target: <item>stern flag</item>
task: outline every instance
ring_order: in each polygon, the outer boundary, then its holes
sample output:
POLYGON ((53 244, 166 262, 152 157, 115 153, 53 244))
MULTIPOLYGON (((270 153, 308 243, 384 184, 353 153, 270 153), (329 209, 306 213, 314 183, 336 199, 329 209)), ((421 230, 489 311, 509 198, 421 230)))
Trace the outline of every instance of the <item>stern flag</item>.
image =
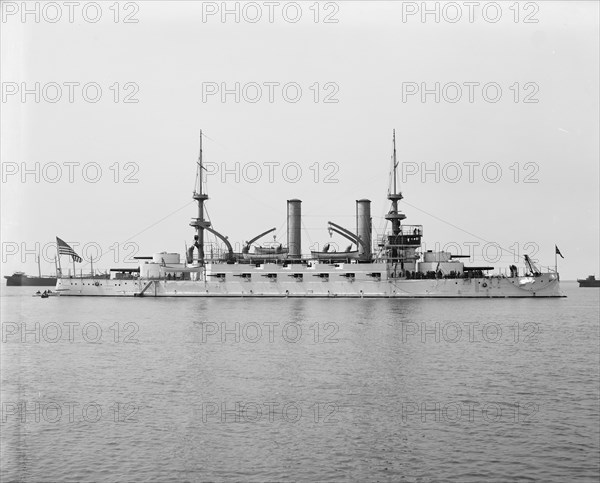
POLYGON ((78 255, 76 253, 67 243, 60 239, 61 238, 56 237, 58 250, 58 254, 61 255, 70 255, 74 261, 79 263, 82 262, 82 258, 78 255))
POLYGON ((555 246, 555 254, 559 255, 560 257, 564 259, 564 257, 561 253, 558 247, 557 246, 556 244, 555 246))

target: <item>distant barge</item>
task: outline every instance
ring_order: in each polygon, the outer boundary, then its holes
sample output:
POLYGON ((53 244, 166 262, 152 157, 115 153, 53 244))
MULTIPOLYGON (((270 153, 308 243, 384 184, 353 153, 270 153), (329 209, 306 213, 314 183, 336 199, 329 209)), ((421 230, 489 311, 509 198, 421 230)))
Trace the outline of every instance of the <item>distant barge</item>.
POLYGON ((597 280, 594 275, 590 275, 585 279, 578 279, 579 287, 600 287, 600 280, 597 280))
POLYGON ((57 281, 57 277, 53 276, 29 276, 22 272, 16 272, 10 276, 5 276, 7 286, 56 286, 57 281))

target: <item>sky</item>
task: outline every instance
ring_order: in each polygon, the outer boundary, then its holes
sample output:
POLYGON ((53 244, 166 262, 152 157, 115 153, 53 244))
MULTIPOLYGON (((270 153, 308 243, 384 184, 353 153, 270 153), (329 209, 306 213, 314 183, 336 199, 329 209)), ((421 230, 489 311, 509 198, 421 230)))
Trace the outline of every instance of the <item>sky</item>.
POLYGON ((140 1, 136 2, 82 2, 70 12, 68 2, 2 2, 1 43, 2 112, 0 116, 2 275, 18 270, 36 274, 35 252, 40 249, 42 273, 53 273, 54 239, 59 236, 100 269, 133 264, 131 258, 163 251, 182 253, 195 234, 188 223, 197 213, 192 198, 199 147, 199 131, 203 130, 203 159, 206 167, 207 211, 214 228, 228 237, 234 247, 275 226, 278 242, 286 242, 286 199, 302 199, 304 252, 333 241, 342 251, 349 243, 326 230, 329 220, 355 231, 355 201, 364 198, 372 200, 374 238, 384 232, 394 128, 405 224, 423 225, 425 247, 472 255, 471 265, 489 264, 505 269, 528 253, 542 266, 555 267, 555 244, 561 251, 557 266, 565 281, 599 273, 599 6, 597 2, 482 2, 470 12, 468 2, 244 2, 140 1))

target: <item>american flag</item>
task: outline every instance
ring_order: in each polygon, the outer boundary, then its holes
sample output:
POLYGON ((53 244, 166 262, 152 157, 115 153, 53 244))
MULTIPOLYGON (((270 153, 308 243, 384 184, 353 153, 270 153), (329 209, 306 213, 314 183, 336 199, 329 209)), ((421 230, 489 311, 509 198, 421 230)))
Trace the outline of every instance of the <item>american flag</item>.
POLYGON ((78 263, 82 262, 82 258, 65 242, 61 239, 57 237, 56 236, 58 251, 59 255, 71 255, 73 261, 78 262, 78 263))

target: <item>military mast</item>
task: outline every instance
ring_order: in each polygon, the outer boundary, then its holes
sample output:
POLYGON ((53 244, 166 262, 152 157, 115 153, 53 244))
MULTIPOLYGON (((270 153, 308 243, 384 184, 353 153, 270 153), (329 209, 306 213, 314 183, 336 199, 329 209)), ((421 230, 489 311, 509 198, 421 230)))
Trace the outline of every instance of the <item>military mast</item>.
POLYGON ((204 231, 206 230, 222 240, 227 248, 227 253, 225 260, 229 263, 233 263, 235 259, 232 246, 227 237, 213 229, 210 221, 205 220, 204 215, 204 202, 209 199, 208 195, 203 192, 203 185, 202 180, 204 167, 203 166, 203 155, 202 144, 203 136, 201 129, 200 134, 200 144, 199 155, 197 163, 196 183, 192 198, 198 202, 198 216, 191 221, 189 225, 196 229, 196 233, 193 245, 188 249, 187 258, 188 263, 193 263, 193 255, 194 247, 198 248, 198 259, 199 265, 204 266, 206 262, 204 250, 204 231))
POLYGON ((396 154, 396 147, 395 128, 393 131, 393 151, 392 160, 393 164, 392 181, 390 189, 388 192, 388 198, 392 203, 390 210, 384 218, 392 223, 392 236, 390 236, 388 242, 391 246, 390 258, 396 261, 399 257, 398 248, 399 240, 398 238, 401 233, 401 221, 407 217, 402 213, 398 212, 398 201, 403 200, 403 195, 398 191, 397 182, 397 170, 398 164, 396 154))
POLYGON ((200 142, 199 155, 197 163, 197 168, 195 188, 193 194, 193 199, 197 201, 198 205, 198 214, 197 218, 193 218, 189 225, 196 229, 196 234, 194 244, 190 247, 189 252, 192 256, 192 257, 188 257, 188 262, 192 262, 194 246, 198 248, 198 261, 200 265, 204 265, 204 229, 210 227, 210 222, 206 221, 204 217, 204 202, 209 198, 207 194, 203 193, 203 182, 202 184, 203 170, 202 131, 200 129, 200 142))

